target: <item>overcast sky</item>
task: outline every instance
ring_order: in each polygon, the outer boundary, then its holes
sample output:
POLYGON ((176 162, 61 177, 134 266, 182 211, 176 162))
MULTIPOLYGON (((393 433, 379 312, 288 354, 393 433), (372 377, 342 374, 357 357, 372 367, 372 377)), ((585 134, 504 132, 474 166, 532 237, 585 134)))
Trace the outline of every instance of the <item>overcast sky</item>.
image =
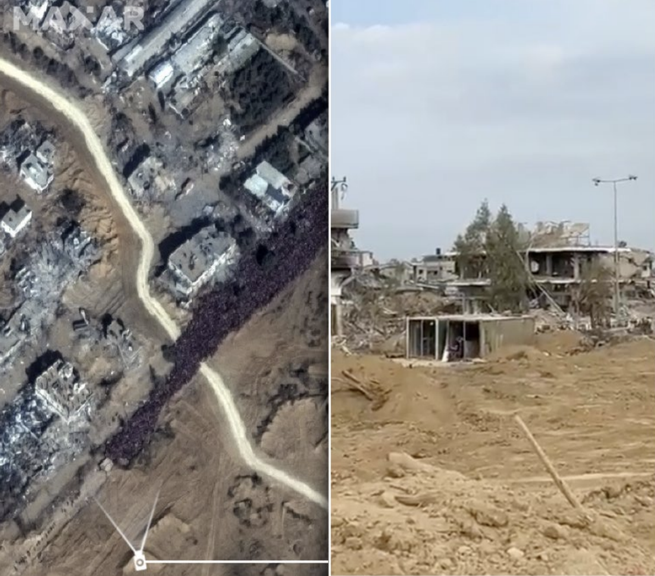
POLYGON ((351 185, 345 203, 360 210, 360 228, 355 237, 360 248, 373 250, 378 259, 417 257, 434 251, 435 247, 450 248, 457 233, 464 229, 482 200, 488 198, 493 210, 505 202, 518 222, 565 221, 590 222, 593 241, 603 244, 613 243, 612 190, 592 186, 591 177, 614 178, 636 173, 639 179, 619 187, 619 237, 634 245, 655 248, 655 1, 645 0, 332 0, 331 105, 331 163, 333 176, 346 175, 351 185))

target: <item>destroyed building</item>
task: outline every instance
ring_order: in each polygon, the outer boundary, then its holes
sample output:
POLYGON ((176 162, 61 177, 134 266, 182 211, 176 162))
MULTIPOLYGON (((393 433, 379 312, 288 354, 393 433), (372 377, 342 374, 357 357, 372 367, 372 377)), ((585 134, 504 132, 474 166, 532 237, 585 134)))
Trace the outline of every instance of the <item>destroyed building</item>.
POLYGON ((78 413, 90 398, 91 393, 86 384, 81 380, 71 363, 59 359, 42 372, 35 380, 35 394, 42 399, 49 409, 67 423, 78 413))
POLYGON ((23 343, 29 335, 25 316, 20 309, 13 311, 8 318, 0 318, 0 366, 13 359, 23 343))
POLYGON ((262 161, 256 168, 254 173, 244 183, 244 187, 264 205, 276 217, 280 216, 284 211, 296 190, 295 185, 284 175, 266 161, 262 161))
POLYGON ((28 226, 32 218, 32 211, 19 196, 15 200, 11 205, 0 206, 0 228, 13 239, 23 230, 28 226))
POLYGON ((103 11, 103 13, 92 29, 91 34, 106 52, 111 52, 115 51, 122 46, 129 40, 129 36, 124 26, 124 22, 122 17, 110 9, 109 11, 103 11))
POLYGON ((173 278, 174 291, 187 298, 194 294, 205 284, 221 270, 225 275, 238 257, 238 249, 235 239, 224 233, 218 233, 213 225, 202 229, 173 252, 168 259, 167 267, 173 278))
POLYGON ((9 317, 0 321, 0 371, 11 366, 23 346, 40 335, 43 327, 48 325, 54 316, 61 295, 66 287, 88 269, 91 264, 98 258, 99 253, 97 243, 75 223, 70 223, 50 233, 42 243, 37 246, 29 253, 23 266, 14 273, 13 279, 22 300, 9 317))
POLYGON ((54 179, 54 173, 51 166, 43 162, 34 154, 29 154, 22 162, 20 168, 20 175, 30 187, 38 193, 45 191, 54 179))
POLYGON ((75 459, 88 443, 87 433, 93 406, 93 395, 80 381, 75 369, 61 357, 32 381, 25 384, 11 403, 4 406, 0 412, 0 521, 17 513, 25 502, 25 496, 30 486, 39 480, 47 478, 55 469, 75 459))
POLYGON ((138 348, 134 337, 130 329, 126 327, 121 319, 113 317, 105 318, 103 333, 106 345, 112 347, 117 351, 126 367, 131 368, 137 365, 138 361, 138 348))
POLYGON ((163 162, 155 156, 151 155, 144 159, 132 172, 128 178, 128 183, 134 197, 139 200, 162 195, 172 189, 173 185, 172 179, 165 174, 163 162))

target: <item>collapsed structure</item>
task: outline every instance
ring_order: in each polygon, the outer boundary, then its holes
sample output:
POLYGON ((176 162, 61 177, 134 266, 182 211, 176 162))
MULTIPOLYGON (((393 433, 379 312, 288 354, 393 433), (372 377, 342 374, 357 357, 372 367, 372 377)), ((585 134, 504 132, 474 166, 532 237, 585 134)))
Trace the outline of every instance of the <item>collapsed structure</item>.
POLYGON ((89 440, 85 433, 88 429, 92 411, 93 395, 72 365, 60 356, 33 380, 29 381, 23 386, 14 400, 0 411, 0 522, 11 513, 16 513, 16 501, 21 499, 32 484, 38 480, 47 478, 60 465, 73 459, 82 452, 89 440))

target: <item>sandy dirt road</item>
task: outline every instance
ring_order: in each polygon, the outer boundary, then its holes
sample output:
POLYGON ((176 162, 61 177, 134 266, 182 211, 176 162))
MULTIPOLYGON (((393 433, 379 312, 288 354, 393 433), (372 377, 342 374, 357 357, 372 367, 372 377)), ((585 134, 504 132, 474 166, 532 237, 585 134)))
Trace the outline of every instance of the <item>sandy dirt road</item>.
MULTIPOLYGON (((150 268, 155 250, 153 239, 130 201, 117 176, 103 144, 97 135, 94 127, 79 105, 70 97, 53 88, 26 70, 3 58, 0 58, 0 73, 48 101, 50 105, 63 115, 84 138, 84 143, 106 185, 109 192, 142 245, 136 272, 136 287, 138 296, 149 313, 163 328, 171 340, 176 340, 180 334, 180 328, 168 314, 158 300, 151 295, 148 281, 150 268)), ((273 479, 327 509, 327 498, 302 481, 260 459, 256 454, 249 441, 245 427, 229 390, 217 372, 202 364, 200 370, 209 383, 219 402, 223 413, 227 420, 234 444, 244 462, 256 471, 273 479)))

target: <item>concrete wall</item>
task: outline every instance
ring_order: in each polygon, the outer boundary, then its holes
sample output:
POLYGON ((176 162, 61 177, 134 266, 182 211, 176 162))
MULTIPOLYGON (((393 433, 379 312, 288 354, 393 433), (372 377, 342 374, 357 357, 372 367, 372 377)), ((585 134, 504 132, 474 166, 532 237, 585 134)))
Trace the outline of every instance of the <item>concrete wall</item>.
POLYGON ((480 356, 483 357, 500 348, 505 346, 516 345, 528 345, 532 343, 534 339, 535 329, 535 322, 534 318, 524 317, 517 318, 495 319, 484 320, 480 322, 481 345, 480 356))

